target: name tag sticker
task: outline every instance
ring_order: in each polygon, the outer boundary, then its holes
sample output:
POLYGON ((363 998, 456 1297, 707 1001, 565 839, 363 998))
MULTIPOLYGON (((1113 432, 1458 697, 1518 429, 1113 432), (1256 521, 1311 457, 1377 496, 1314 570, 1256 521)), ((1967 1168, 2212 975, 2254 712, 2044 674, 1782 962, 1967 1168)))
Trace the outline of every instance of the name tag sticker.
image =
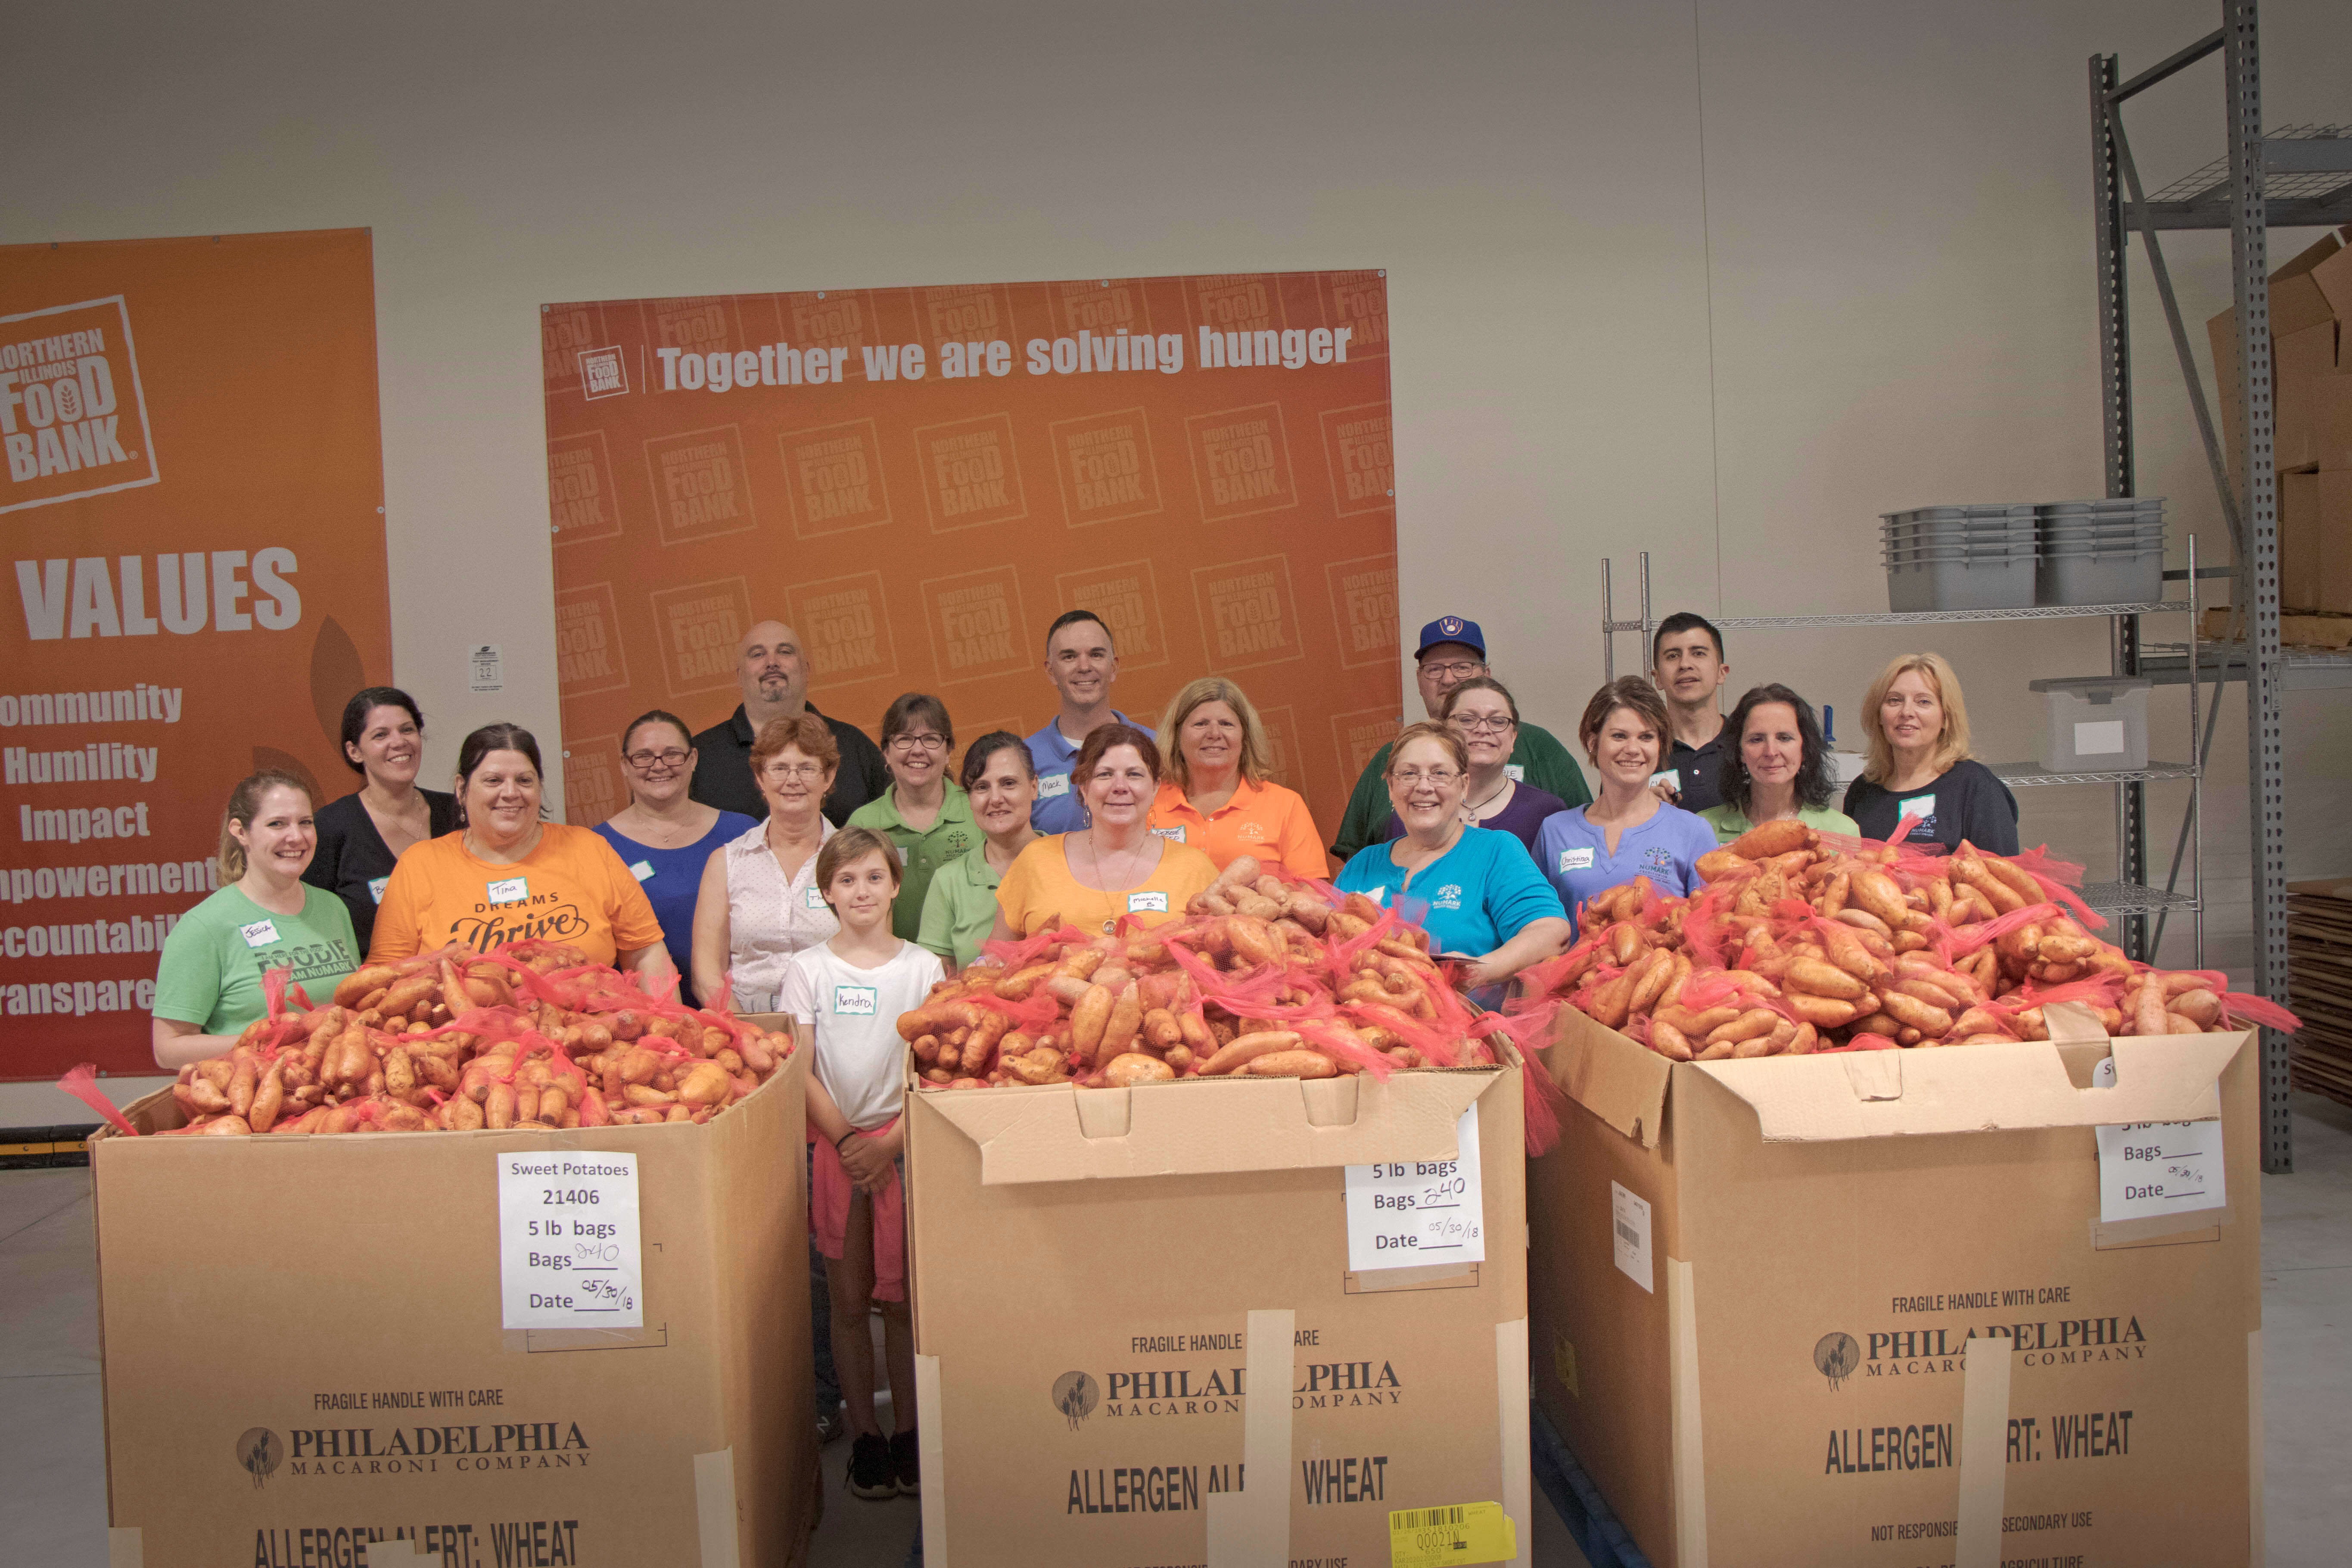
POLYGON ((868 1017, 876 1016, 878 1009, 878 991, 877 987, 840 984, 835 987, 834 1012, 836 1016, 853 1016, 868 1017))
POLYGON ((814 886, 810 886, 803 890, 803 906, 810 910, 823 910, 826 906, 820 889, 814 886))
POLYGON ((280 939, 273 921, 266 919, 239 927, 239 934, 249 948, 258 949, 277 943, 280 939))
POLYGON ((1165 913, 1169 911, 1169 896, 1165 891, 1134 891, 1128 895, 1126 907, 1129 913, 1150 912, 1165 913))
POLYGON ((1186 837, 1186 829, 1182 825, 1171 827, 1160 827, 1150 829, 1153 834, 1171 842, 1183 843, 1186 837))
POLYGON ((1037 795, 1040 799, 1050 799, 1067 795, 1070 786, 1070 776, 1066 773, 1041 775, 1037 782, 1037 795))
POLYGON ((373 902, 379 904, 389 880, 388 876, 370 879, 366 884, 373 902))
POLYGON ((1519 763, 1507 763, 1504 770, 1507 777, 1516 782, 1525 782, 1525 768, 1519 763))
POLYGON ((1648 782, 1653 785, 1663 784, 1671 791, 1679 793, 1681 784, 1678 769, 1666 769, 1654 773, 1648 782))
POLYGON ((519 877, 491 882, 487 885, 487 901, 494 907, 526 902, 529 897, 527 878, 519 877))
POLYGON ((1937 797, 1933 793, 1903 799, 1898 804, 1898 821, 1906 820, 1912 823, 1907 837, 1914 840, 1932 837, 1936 818, 1937 797))
POLYGON ((1559 854, 1559 868, 1562 873, 1590 869, 1594 864, 1595 852, 1591 847, 1563 849, 1559 854))
POLYGON ((657 873, 649 861, 641 859, 629 865, 628 868, 634 877, 641 882, 650 879, 657 873))

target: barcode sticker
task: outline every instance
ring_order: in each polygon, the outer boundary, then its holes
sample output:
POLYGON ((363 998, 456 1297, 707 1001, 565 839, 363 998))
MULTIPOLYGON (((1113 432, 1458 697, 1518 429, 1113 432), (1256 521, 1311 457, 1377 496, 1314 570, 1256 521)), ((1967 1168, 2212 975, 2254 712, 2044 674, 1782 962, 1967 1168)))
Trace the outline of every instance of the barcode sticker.
POLYGON ((1611 1184, 1613 1263, 1618 1269, 1647 1291, 1655 1292, 1652 1241, 1652 1205, 1613 1181, 1611 1184))
POLYGON ((1510 1561, 1517 1556, 1515 1525, 1497 1502, 1478 1503, 1390 1511, 1391 1568, 1436 1568, 1442 1564, 1465 1564, 1510 1561))

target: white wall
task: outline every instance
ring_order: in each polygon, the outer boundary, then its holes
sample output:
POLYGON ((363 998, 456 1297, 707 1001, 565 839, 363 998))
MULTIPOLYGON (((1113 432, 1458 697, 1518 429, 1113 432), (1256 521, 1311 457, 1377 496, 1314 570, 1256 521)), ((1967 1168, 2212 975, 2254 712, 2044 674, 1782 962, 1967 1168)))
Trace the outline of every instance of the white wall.
MULTIPOLYGON (((3 242, 362 226, 374 229, 396 673, 430 711, 437 773, 467 727, 497 716, 557 730, 536 329, 541 301, 850 285, 1374 266, 1390 270, 1404 623, 1471 613, 1537 719, 1567 731, 1599 677, 1597 562, 1651 550, 1661 605, 1751 616, 1881 606, 1874 515, 1901 505, 2097 495, 2101 479, 2084 58, 2108 48, 2135 71, 2218 25, 2215 3, 1887 0, 1604 4, 736 5, 16 6, 9 15, 3 242), (468 697, 462 656, 480 640, 506 647, 507 697, 468 697)), ((2103 622, 1958 627, 1934 640, 1961 666, 1988 757, 2030 756, 2039 721, 2028 679, 2105 670, 2103 622)), ((2217 563, 2227 550, 2151 290, 2141 289, 2134 335, 2146 394, 2141 489, 2168 495, 2217 563)), ((2337 0, 2280 0, 2265 9, 2272 122, 2345 118, 2352 85, 2352 10, 2337 0)), ((2325 694, 2289 697, 2294 870, 2341 870, 2347 855, 2347 704, 2325 694)), ((1785 679, 1850 718, 1870 673, 1916 637, 1868 632, 1739 636, 1730 649, 1740 679, 1785 679)), ((2220 153, 2220 67, 2209 60, 2127 111, 2151 188, 2220 153)), ((2230 698, 2207 836, 2222 931, 2243 933, 2242 708, 2230 698)), ((2024 832, 2110 868, 2110 797, 2076 790, 2029 796, 2024 832)), ((2170 252, 2193 327, 2228 301, 2227 236, 2179 236, 2170 252)), ((2165 700, 2158 749, 2183 753, 2185 722, 2165 700)))

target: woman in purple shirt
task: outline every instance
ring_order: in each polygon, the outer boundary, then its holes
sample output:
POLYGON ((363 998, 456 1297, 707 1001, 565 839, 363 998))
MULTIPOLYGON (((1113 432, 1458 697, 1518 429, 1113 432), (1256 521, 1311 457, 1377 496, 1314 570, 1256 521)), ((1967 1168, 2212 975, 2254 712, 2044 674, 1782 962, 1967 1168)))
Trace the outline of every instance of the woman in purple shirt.
POLYGON ((1667 716, 1656 688, 1644 677, 1625 677, 1602 687, 1587 706, 1579 736, 1601 781, 1601 796, 1588 805, 1563 811, 1545 821, 1538 836, 1537 864, 1575 920, 1583 901, 1641 875, 1662 895, 1685 895, 1696 886, 1695 862, 1717 847, 1712 827, 1697 815, 1663 803, 1648 786, 1669 732, 1667 716))
MULTIPOLYGON (((1460 819, 1465 825, 1510 833, 1533 855, 1542 822, 1568 808, 1559 797, 1522 782, 1507 763, 1517 741, 1519 718, 1514 699, 1501 682, 1490 677, 1474 677, 1451 689, 1444 701, 1440 719, 1462 740, 1470 762, 1460 819)), ((1381 833, 1381 843, 1391 842, 1405 836, 1402 819, 1392 811, 1381 833)))

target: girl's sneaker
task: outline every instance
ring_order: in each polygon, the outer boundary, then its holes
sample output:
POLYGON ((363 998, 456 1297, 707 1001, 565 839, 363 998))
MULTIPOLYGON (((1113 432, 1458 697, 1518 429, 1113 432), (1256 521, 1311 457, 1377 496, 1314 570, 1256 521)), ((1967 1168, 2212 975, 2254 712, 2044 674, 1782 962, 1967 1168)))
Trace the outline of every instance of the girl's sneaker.
POLYGON ((854 1495, 870 1500, 889 1500, 898 1494, 891 1442, 877 1434, 862 1434, 856 1437, 847 1468, 847 1487, 854 1495))
POLYGON ((898 1493, 911 1497, 919 1496, 919 1470, 917 1430, 897 1432, 889 1440, 890 1454, 898 1493))

